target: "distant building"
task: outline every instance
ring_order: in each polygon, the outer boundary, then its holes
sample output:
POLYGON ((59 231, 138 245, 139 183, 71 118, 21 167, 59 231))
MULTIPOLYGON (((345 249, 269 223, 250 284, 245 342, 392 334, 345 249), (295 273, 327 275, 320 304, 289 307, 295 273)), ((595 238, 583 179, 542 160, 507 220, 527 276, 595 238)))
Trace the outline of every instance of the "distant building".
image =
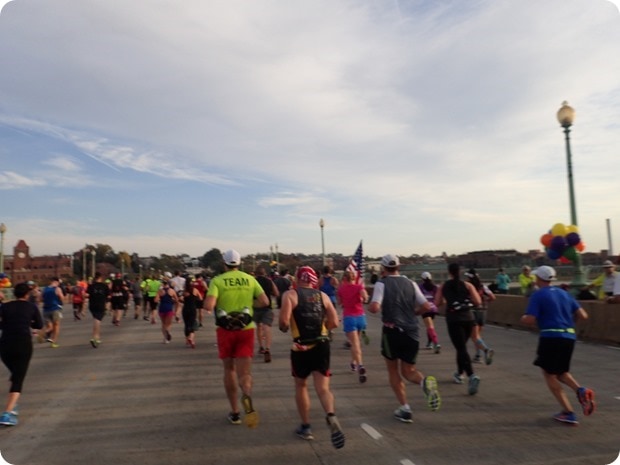
POLYGON ((45 285, 50 277, 58 277, 65 280, 73 279, 72 258, 66 255, 44 256, 34 257, 30 255, 29 247, 24 240, 19 240, 17 244, 14 248, 13 256, 7 255, 4 263, 5 273, 9 275, 13 284, 31 280, 40 285, 45 285))

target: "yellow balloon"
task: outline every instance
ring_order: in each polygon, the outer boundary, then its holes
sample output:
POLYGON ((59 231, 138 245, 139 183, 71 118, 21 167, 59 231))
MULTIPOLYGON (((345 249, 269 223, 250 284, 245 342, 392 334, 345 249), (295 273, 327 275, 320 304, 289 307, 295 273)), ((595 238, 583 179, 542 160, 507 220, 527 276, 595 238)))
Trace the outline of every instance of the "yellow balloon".
POLYGON ((552 228, 551 230, 553 235, 556 236, 564 236, 568 233, 566 225, 562 223, 556 223, 552 228))
POLYGON ((573 233, 571 232, 578 233, 579 231, 579 230, 578 226, 574 225, 571 225, 567 226, 567 233, 573 233))

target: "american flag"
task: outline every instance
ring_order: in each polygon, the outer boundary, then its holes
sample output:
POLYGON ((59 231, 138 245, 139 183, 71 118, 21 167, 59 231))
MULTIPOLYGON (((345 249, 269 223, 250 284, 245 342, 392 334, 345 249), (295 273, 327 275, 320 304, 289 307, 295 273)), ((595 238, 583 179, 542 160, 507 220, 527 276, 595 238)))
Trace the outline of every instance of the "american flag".
POLYGON ((363 253, 362 241, 361 240, 346 270, 351 272, 354 274, 354 278, 353 282, 356 284, 364 284, 364 276, 365 266, 364 262, 363 253))

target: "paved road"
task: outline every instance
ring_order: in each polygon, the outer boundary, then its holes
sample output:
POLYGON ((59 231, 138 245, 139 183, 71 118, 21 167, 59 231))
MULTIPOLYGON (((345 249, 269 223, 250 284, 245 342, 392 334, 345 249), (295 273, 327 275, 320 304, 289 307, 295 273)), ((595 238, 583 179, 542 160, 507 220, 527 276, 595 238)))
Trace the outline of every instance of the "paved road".
POLYGON ((163 345, 159 328, 141 320, 126 319, 118 329, 104 319, 102 346, 93 350, 88 343, 91 320, 75 322, 64 318, 59 349, 37 343, 21 402, 20 426, 0 429, 0 451, 7 462, 14 465, 125 465, 196 464, 309 465, 328 464, 351 465, 376 464, 413 465, 579 464, 604 465, 615 461, 620 449, 620 349, 592 344, 578 344, 573 361, 573 372, 577 379, 597 390, 598 410, 575 427, 555 423, 550 418, 558 409, 532 362, 536 343, 535 334, 492 327, 485 328, 485 338, 497 351, 493 366, 476 366, 482 381, 478 396, 467 396, 465 387, 451 384, 455 356, 447 338, 443 318, 437 320, 438 332, 444 348, 439 356, 423 349, 417 363, 422 372, 437 376, 444 403, 438 412, 427 411, 419 386, 409 386, 408 393, 414 412, 414 424, 402 424, 391 417, 397 403, 388 385, 384 364, 378 352, 379 318, 369 316, 371 344, 364 348, 369 380, 362 386, 348 369, 348 351, 342 349, 343 333, 336 333, 332 361, 332 384, 339 416, 348 439, 344 450, 333 449, 316 396, 312 392, 313 442, 304 442, 292 433, 298 422, 288 361, 289 335, 275 334, 274 363, 266 364, 257 357, 254 367, 254 400, 262 421, 256 430, 226 423, 228 409, 211 326, 198 332, 198 347, 194 350, 184 347, 181 324, 174 325, 172 344, 163 345))

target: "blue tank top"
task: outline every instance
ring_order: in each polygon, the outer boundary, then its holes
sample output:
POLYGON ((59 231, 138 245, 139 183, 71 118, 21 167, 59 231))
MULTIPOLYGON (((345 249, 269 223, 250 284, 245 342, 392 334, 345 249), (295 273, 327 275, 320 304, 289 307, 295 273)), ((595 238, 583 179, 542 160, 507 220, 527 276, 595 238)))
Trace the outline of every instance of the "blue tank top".
POLYGON ((170 287, 166 287, 164 288, 165 294, 160 297, 159 310, 160 313, 167 313, 173 311, 174 307, 174 301, 172 297, 170 296, 169 291, 170 287))
POLYGON ((330 276, 325 276, 323 277, 322 278, 322 283, 320 287, 320 290, 326 294, 335 305, 336 302, 336 288, 332 285, 331 281, 332 277, 330 276))
POLYGON ((56 293, 56 287, 51 286, 47 286, 43 291, 42 295, 43 307, 43 312, 50 312, 62 309, 62 303, 56 293))

